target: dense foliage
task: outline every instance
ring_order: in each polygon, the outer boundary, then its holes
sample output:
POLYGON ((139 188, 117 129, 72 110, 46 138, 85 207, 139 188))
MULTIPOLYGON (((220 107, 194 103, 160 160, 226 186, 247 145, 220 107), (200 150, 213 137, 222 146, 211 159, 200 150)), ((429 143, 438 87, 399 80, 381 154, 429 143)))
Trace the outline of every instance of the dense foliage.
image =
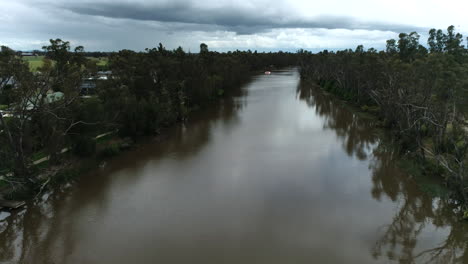
POLYGON ((108 54, 105 78, 98 72, 97 61, 89 58, 83 47, 79 46, 72 51, 69 42, 58 39, 50 41, 50 45, 43 47, 44 61, 37 71, 31 72, 26 61, 21 58, 20 54, 6 47, 1 47, 0 58, 0 137, 0 175, 7 176, 3 179, 13 184, 23 185, 37 181, 34 171, 34 160, 47 157, 50 165, 62 163, 63 152, 71 148, 73 153, 80 156, 92 156, 96 149, 95 137, 101 133, 118 130, 121 136, 134 138, 157 134, 162 128, 184 120, 192 110, 202 107, 238 89, 242 83, 249 79, 253 71, 262 70, 296 64, 296 55, 291 53, 263 53, 238 51, 225 53, 210 52, 205 44, 200 44, 200 54, 185 53, 182 48, 167 50, 161 44, 156 48, 148 49, 144 52, 137 52, 126 50, 108 54), (92 93, 82 94, 83 83, 94 82, 92 93))
POLYGON ((288 53, 269 53, 243 52, 239 51, 226 53, 209 52, 206 45, 202 44, 199 54, 187 54, 181 48, 171 51, 167 50, 160 44, 158 48, 149 49, 145 52, 137 52, 126 50, 121 51, 109 57, 109 68, 113 73, 111 79, 102 83, 98 90, 107 112, 112 115, 117 115, 116 122, 119 127, 121 134, 134 137, 157 132, 159 128, 184 119, 190 110, 204 105, 227 93, 231 92, 248 79, 252 71, 268 68, 272 65, 279 67, 295 64, 295 55, 288 53))
POLYGON ((428 49, 419 43, 420 36, 415 32, 409 34, 401 33, 398 40, 388 40, 386 50, 379 52, 374 49, 364 50, 363 46, 358 46, 355 51, 349 50, 334 52, 323 51, 315 55, 301 50, 301 77, 318 82, 325 89, 359 105, 366 110, 371 110, 378 114, 386 126, 392 128, 405 150, 415 154, 421 163, 430 167, 431 172, 440 171, 433 166, 442 167, 444 176, 458 198, 468 202, 468 193, 466 187, 468 183, 468 172, 466 168, 468 145, 466 118, 468 98, 468 52, 463 45, 463 36, 455 31, 451 25, 446 31, 430 29, 427 45, 428 49))

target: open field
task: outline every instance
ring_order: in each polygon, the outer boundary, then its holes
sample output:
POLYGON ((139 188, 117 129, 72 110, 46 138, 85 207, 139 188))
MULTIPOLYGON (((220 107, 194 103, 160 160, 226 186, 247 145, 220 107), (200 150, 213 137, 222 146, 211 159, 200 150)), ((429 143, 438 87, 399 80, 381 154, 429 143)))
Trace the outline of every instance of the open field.
POLYGON ((88 57, 88 59, 95 61, 97 61, 97 66, 106 66, 108 63, 108 58, 104 57, 100 58, 88 57))
POLYGON ((28 57, 23 57, 23 60, 27 61, 29 64, 30 70, 33 71, 37 71, 37 69, 43 65, 43 62, 44 56, 32 56, 28 57))
MULTIPOLYGON (((44 56, 32 56, 28 57, 23 57, 23 59, 29 63, 29 66, 31 71, 35 71, 43 65, 43 62, 44 56)), ((97 66, 106 66, 108 63, 108 58, 99 58, 89 57, 87 58, 93 61, 96 61, 97 66)))

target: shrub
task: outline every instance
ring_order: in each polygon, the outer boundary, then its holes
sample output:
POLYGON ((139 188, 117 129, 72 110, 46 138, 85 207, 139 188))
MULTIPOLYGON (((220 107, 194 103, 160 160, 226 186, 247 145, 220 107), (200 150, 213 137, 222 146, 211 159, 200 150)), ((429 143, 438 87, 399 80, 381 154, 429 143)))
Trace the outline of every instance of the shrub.
POLYGON ((112 144, 107 145, 101 152, 100 154, 105 157, 111 157, 117 155, 120 151, 120 149, 119 144, 115 143, 110 143, 112 144))
POLYGON ((94 155, 96 151, 96 141, 89 137, 81 136, 76 139, 76 140, 73 145, 73 153, 81 157, 84 157, 94 155))

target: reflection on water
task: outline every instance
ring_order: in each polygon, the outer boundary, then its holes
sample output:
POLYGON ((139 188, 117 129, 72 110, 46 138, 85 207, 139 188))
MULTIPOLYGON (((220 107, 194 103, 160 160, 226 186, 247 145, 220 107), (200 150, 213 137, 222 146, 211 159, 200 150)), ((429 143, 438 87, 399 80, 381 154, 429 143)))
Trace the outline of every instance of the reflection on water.
POLYGON ((371 196, 380 202, 386 196, 396 204, 395 214, 389 223, 383 223, 379 231, 381 236, 376 242, 371 251, 376 259, 386 258, 401 263, 468 263, 468 225, 460 220, 455 214, 456 209, 450 200, 433 197, 420 191, 411 177, 398 170, 396 163, 399 157, 396 148, 388 144, 379 143, 377 135, 372 133, 373 121, 368 119, 358 118, 351 112, 344 110, 342 105, 329 97, 317 88, 302 84, 298 89, 299 97, 310 106, 315 108, 318 115, 325 116, 325 128, 332 128, 343 143, 343 147, 349 155, 355 155, 361 159, 367 159, 366 150, 372 149, 372 157, 368 166, 372 172, 372 185, 371 196), (440 230, 444 235, 434 247, 418 247, 418 239, 422 237, 431 237, 432 233, 440 230))
POLYGON ((77 182, 43 196, 27 205, 27 209, 9 214, 0 212, 0 263, 294 263, 467 263, 467 224, 458 220, 453 213, 454 208, 447 200, 431 196, 419 190, 414 180, 396 168, 398 153, 388 144, 384 144, 374 129, 374 121, 356 115, 341 103, 312 86, 300 83, 297 72, 293 70, 265 76, 257 76, 243 89, 243 93, 226 100, 220 106, 198 113, 186 124, 170 129, 166 138, 155 140, 134 151, 126 153, 109 162, 107 167, 84 176, 77 182))
POLYGON ((316 87, 311 87, 310 84, 302 84, 298 86, 297 91, 300 99, 305 101, 307 105, 315 109, 315 113, 324 119, 324 129, 329 129, 333 130, 338 138, 342 141, 344 150, 351 156, 356 156, 359 160, 364 160, 368 158, 368 153, 372 151, 378 141, 377 135, 372 129, 375 125, 374 121, 371 119, 358 118, 352 111, 345 109, 343 105, 338 103, 322 92, 316 87))
MULTIPOLYGON (((137 181, 139 174, 132 172, 150 158, 160 159, 165 155, 169 155, 173 158, 181 160, 196 154, 210 139, 210 129, 214 121, 221 122, 227 127, 234 125, 239 121, 236 112, 245 107, 245 102, 231 98, 227 98, 217 107, 201 113, 195 116, 193 121, 187 124, 171 128, 167 133, 171 134, 170 140, 164 140, 158 139, 145 145, 131 153, 124 153, 122 157, 118 157, 103 171, 99 171, 85 176, 72 188, 70 183, 57 190, 46 193, 28 205, 27 209, 15 212, 11 218, 9 212, 0 212, 0 262, 9 261, 23 263, 68 263, 68 256, 74 251, 76 238, 80 235, 75 229, 86 228, 86 224, 92 224, 96 218, 105 213, 112 186, 112 173, 124 172, 133 174, 135 178, 125 178, 129 183, 137 181), (82 227, 74 228, 78 225, 83 225, 82 227)), ((86 254, 94 254, 92 251, 86 254)))
POLYGON ((450 200, 431 196, 418 190, 411 178, 404 174, 395 171, 394 166, 395 160, 391 150, 387 149, 383 146, 378 146, 374 152, 374 158, 372 167, 373 173, 372 180, 374 184, 371 195, 379 201, 385 195, 398 205, 393 218, 382 228, 381 235, 372 251, 376 258, 383 257, 405 263, 468 263, 467 246, 467 224, 459 219, 455 213, 457 209, 450 200), (419 240, 433 238, 435 243, 431 245, 420 245, 419 240), (441 235, 436 236, 437 232, 441 235))

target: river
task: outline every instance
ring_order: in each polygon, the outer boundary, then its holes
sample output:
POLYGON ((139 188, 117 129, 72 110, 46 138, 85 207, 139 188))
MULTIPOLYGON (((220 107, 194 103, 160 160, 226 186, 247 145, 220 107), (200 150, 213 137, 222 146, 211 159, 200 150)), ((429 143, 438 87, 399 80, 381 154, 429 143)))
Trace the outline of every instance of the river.
POLYGON ((394 150, 382 141, 373 120, 356 114, 341 102, 311 86, 301 83, 297 69, 293 69, 254 76, 238 95, 227 99, 220 105, 197 113, 185 124, 169 129, 165 140, 155 140, 108 161, 106 166, 31 202, 21 212, 0 212, 0 263, 97 263, 101 264, 136 263, 244 263, 266 264, 285 263, 450 263, 468 263, 467 224, 458 220, 449 201, 430 194, 435 187, 430 184, 423 185, 397 168, 398 157, 394 150))

